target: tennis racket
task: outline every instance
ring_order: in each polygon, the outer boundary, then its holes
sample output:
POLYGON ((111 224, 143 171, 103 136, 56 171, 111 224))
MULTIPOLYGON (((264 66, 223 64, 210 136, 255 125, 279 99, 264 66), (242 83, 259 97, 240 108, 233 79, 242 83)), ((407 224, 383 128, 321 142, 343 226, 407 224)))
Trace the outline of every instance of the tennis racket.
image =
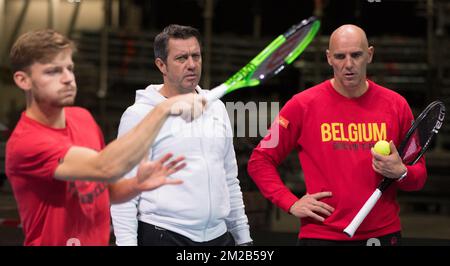
MULTIPOLYGON (((413 165, 420 159, 429 147, 434 137, 439 131, 443 123, 445 116, 445 105, 440 101, 434 101, 425 108, 412 125, 405 137, 398 147, 399 154, 405 165, 413 165)), ((368 214, 372 209, 382 194, 395 180, 390 178, 385 177, 348 226, 343 230, 349 237, 353 237, 355 232, 368 214)))
POLYGON ((282 71, 286 66, 290 64, 301 54, 314 38, 320 27, 320 21, 314 17, 310 17, 297 24, 292 26, 283 34, 279 36, 274 40, 261 52, 246 65, 225 82, 211 90, 206 96, 208 102, 214 101, 231 92, 240 88, 256 86, 260 84, 271 77, 276 75, 282 71))

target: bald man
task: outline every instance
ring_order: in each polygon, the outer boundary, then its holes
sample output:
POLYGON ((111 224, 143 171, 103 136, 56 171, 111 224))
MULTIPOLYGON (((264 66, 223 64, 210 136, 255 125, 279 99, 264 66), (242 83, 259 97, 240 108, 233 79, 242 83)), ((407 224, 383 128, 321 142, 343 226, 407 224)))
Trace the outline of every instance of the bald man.
POLYGON ((254 150, 248 164, 248 171, 264 196, 280 208, 301 219, 301 228, 297 245, 366 245, 368 239, 377 238, 382 245, 398 245, 401 237, 401 226, 399 216, 399 205, 396 199, 397 189, 409 191, 422 189, 427 176, 424 159, 414 166, 404 166, 395 147, 407 132, 413 120, 412 112, 407 102, 402 96, 367 79, 366 70, 373 57, 374 48, 369 46, 365 31, 354 25, 343 25, 332 33, 326 53, 328 63, 333 69, 334 77, 293 96, 282 109, 267 135, 254 150), (278 166, 294 148, 297 153, 304 175, 306 194, 299 198, 284 184, 277 170, 278 166), (352 238, 342 232, 377 186, 384 176, 396 179, 393 185, 387 190, 352 238), (374 153, 372 147, 379 140, 390 140, 391 155, 383 156, 374 153), (278 145, 266 145, 275 141, 278 145))

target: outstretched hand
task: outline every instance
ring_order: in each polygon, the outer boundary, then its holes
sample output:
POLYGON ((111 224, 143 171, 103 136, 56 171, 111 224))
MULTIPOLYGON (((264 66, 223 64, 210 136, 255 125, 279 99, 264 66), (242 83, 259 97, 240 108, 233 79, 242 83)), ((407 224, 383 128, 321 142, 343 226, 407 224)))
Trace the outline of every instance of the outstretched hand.
POLYGON ((163 185, 168 185, 181 184, 183 181, 179 179, 175 179, 169 178, 170 175, 178 171, 186 166, 186 163, 183 162, 185 158, 182 156, 175 158, 177 159, 170 160, 173 156, 172 154, 168 153, 158 160, 154 161, 149 161, 145 159, 140 163, 137 172, 137 190, 142 191, 146 191, 154 189, 159 187, 163 185))

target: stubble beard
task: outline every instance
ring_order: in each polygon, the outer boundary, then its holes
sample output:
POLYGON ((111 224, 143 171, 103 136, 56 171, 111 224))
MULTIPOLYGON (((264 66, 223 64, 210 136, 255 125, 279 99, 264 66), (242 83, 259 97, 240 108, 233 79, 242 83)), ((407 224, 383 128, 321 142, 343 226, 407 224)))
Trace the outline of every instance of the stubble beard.
POLYGON ((41 105, 47 105, 50 107, 61 108, 74 105, 76 96, 77 94, 77 90, 76 86, 68 86, 68 87, 61 89, 57 92, 57 97, 54 99, 48 99, 47 97, 37 94, 33 95, 35 102, 41 105), (63 95, 67 93, 71 93, 71 95, 63 95))

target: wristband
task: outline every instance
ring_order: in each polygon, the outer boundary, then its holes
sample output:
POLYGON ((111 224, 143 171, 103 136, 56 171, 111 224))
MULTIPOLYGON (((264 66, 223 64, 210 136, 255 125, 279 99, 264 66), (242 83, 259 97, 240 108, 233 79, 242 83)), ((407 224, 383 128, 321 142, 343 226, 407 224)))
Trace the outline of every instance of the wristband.
POLYGON ((399 182, 404 179, 407 175, 408 172, 407 167, 405 171, 396 181, 399 182))

